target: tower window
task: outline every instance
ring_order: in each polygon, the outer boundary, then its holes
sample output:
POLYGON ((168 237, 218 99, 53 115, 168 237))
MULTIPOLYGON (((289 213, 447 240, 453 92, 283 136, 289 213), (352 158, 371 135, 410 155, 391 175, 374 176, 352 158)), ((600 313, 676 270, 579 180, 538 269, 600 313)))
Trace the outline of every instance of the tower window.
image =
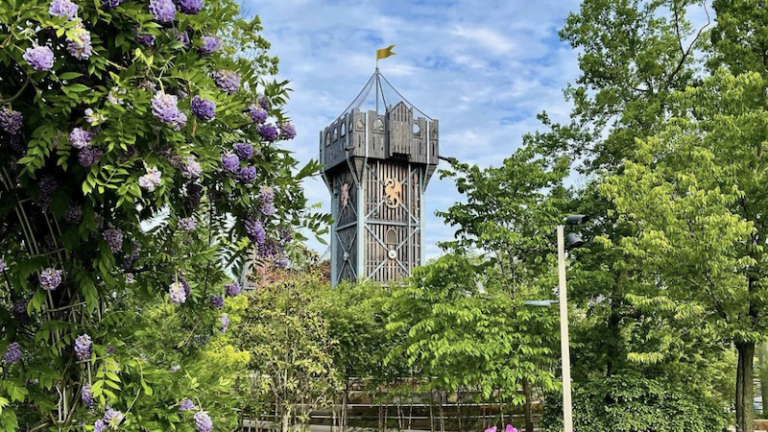
POLYGON ((396 245, 398 242, 398 237, 396 232, 394 228, 390 228, 387 230, 385 242, 388 245, 396 245))

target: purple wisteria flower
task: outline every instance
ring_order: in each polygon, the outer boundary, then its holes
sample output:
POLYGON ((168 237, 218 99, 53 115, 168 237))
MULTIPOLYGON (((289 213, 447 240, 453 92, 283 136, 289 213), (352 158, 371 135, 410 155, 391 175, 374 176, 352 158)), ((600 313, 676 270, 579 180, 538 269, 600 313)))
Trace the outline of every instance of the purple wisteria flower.
POLYGON ((228 327, 229 323, 229 321, 228 314, 224 313, 219 317, 219 322, 220 324, 218 328, 221 333, 225 333, 228 327))
POLYGON ((48 268, 42 271, 39 278, 42 288, 47 291, 52 291, 56 289, 61 283, 63 274, 62 270, 56 270, 52 268, 48 268))
POLYGON ((192 15, 199 13, 202 9, 203 5, 201 0, 178 0, 177 2, 180 12, 187 14, 192 15))
POLYGON ((12 313, 15 318, 23 325, 24 325, 30 322, 30 318, 27 311, 28 302, 24 300, 17 300, 14 304, 12 309, 12 313))
POLYGON ((180 283, 176 282, 171 284, 169 288, 169 294, 172 302, 178 305, 184 303, 187 295, 183 286, 180 283))
POLYGON ((247 143, 238 143, 234 145, 234 150, 238 157, 242 160, 248 160, 253 157, 254 151, 252 145, 247 143))
POLYGON ((107 9, 113 9, 115 8, 127 0, 102 0, 102 5, 107 9))
POLYGON ((239 171, 238 175, 241 180, 246 183, 252 183, 256 180, 257 172, 256 168, 252 166, 248 166, 243 168, 239 171))
POLYGON ((202 46, 198 48, 198 51, 201 56, 207 56, 212 54, 218 51, 221 44, 221 40, 215 36, 211 35, 206 35, 201 38, 202 46))
POLYGON ((77 149, 82 149, 90 146, 91 142, 95 135, 93 132, 85 130, 81 128, 74 128, 69 135, 69 139, 73 147, 77 149))
POLYGON ((172 0, 150 0, 149 6, 149 10, 153 15, 156 21, 166 24, 172 23, 174 21, 176 10, 176 8, 172 0))
POLYGON ((103 420, 99 419, 94 423, 94 432, 103 432, 107 427, 107 426, 103 420))
POLYGON ((179 411, 189 411, 195 409, 195 406, 192 400, 188 399, 184 399, 180 404, 179 409, 179 411))
POLYGON ((280 133, 280 138, 286 140, 294 139, 296 136, 296 131, 294 126, 291 122, 287 122, 279 125, 280 133))
POLYGON ((78 31, 71 38, 67 38, 68 43, 67 48, 68 52, 75 58, 79 60, 85 60, 89 59, 92 53, 91 37, 90 32, 82 28, 82 23, 78 27, 78 31))
POLYGON ((225 294, 230 297, 234 297, 240 294, 241 290, 241 288, 238 282, 237 281, 233 281, 232 283, 224 285, 225 294))
POLYGON ((269 109, 269 102, 266 98, 266 97, 262 95, 263 96, 259 96, 258 101, 259 105, 265 110, 268 111, 269 109))
POLYGON ((229 94, 233 94, 237 92, 240 86, 240 76, 236 73, 231 71, 225 70, 219 70, 218 72, 214 73, 213 77, 216 85, 223 91, 229 94))
POLYGON ((12 110, 9 105, 4 105, 0 110, 0 127, 10 135, 14 135, 18 134, 22 125, 23 117, 21 113, 17 111, 12 110))
POLYGON ((210 302, 213 307, 217 309, 222 309, 224 305, 224 300, 222 296, 220 295, 210 296, 210 302))
POLYGON ((46 71, 52 68, 54 61, 54 55, 51 49, 46 46, 35 46, 27 49, 22 57, 35 71, 46 71))
POLYGON ((87 108, 84 112, 85 118, 88 123, 96 123, 102 120, 103 118, 104 117, 99 114, 95 114, 93 110, 91 108, 87 108))
POLYGON ((190 39, 188 33, 185 31, 182 32, 177 34, 176 39, 175 37, 176 41, 183 43, 182 44, 183 48, 188 48, 190 43, 190 39))
POLYGON ((225 153, 227 154, 222 154, 221 159, 222 164, 225 169, 226 170, 233 173, 238 173, 240 166, 240 161, 237 155, 230 153, 225 153))
POLYGON ((152 191, 161 184, 161 173, 156 167, 152 167, 147 169, 147 173, 139 178, 138 182, 140 187, 147 190, 151 192, 152 191))
POLYGON ((188 282, 183 276, 184 275, 179 275, 178 280, 179 282, 182 286, 184 290, 186 296, 189 296, 191 292, 191 287, 188 282))
POLYGON ((276 208, 273 203, 269 202, 264 202, 260 204, 259 211, 265 216, 270 216, 275 215, 277 211, 276 208))
POLYGON ((94 405, 94 397, 92 393, 90 385, 84 385, 81 390, 81 399, 83 403, 87 408, 92 409, 94 405))
POLYGON ((186 197, 186 201, 191 208, 196 209, 201 203, 202 198, 203 186, 196 183, 190 183, 186 185, 186 190, 187 194, 186 197))
POLYGON ((121 95, 121 96, 126 94, 126 90, 124 89, 112 88, 114 89, 111 89, 107 96, 107 101, 114 104, 119 105, 123 105, 124 103, 124 99, 117 96, 117 95, 121 95))
POLYGON ((261 213, 266 216, 271 216, 276 213, 276 209, 273 203, 275 198, 274 189, 268 186, 262 186, 259 193, 260 209, 259 207, 261 213))
POLYGON ((134 34, 135 40, 140 44, 147 47, 153 47, 155 43, 156 39, 154 35, 149 34, 145 33, 139 33, 138 28, 134 28, 134 34))
POLYGON ((275 195, 274 190, 272 187, 268 186, 261 186, 258 198, 261 202, 266 203, 271 203, 274 201, 275 195))
POLYGON ((85 167, 88 167, 98 163, 104 152, 98 148, 88 147, 80 150, 78 154, 78 159, 81 165, 85 167))
POLYGON ((121 230, 115 228, 111 228, 106 230, 102 233, 103 239, 107 242, 112 253, 116 253, 120 251, 122 247, 123 238, 123 234, 121 230))
POLYGON ((53 194, 59 185, 58 181, 54 177, 50 175, 46 175, 40 178, 39 185, 39 190, 38 195, 35 201, 36 205, 43 209, 47 209, 53 197, 53 194))
POLYGON ((279 135, 277 128, 271 124, 264 124, 259 127, 258 130, 259 135, 266 141, 273 142, 277 140, 279 135))
POLYGON ((266 110, 263 107, 255 105, 251 105, 249 108, 250 115, 253 122, 257 124, 263 124, 267 120, 268 114, 266 110))
POLYGON ((244 223, 246 230, 249 239, 255 243, 260 244, 264 243, 266 235, 264 228, 262 224, 259 220, 255 219, 247 219, 244 223))
POLYGON ((186 124, 187 118, 185 114, 177 107, 177 97, 175 96, 163 93, 157 93, 152 101, 153 113, 160 122, 170 125, 173 130, 179 130, 186 124))
POLYGON ((189 217, 187 218, 183 218, 179 220, 178 224, 178 228, 183 231, 188 231, 186 232, 193 231, 196 227, 196 222, 193 218, 189 217))
POLYGON ((215 102, 198 96, 194 96, 191 101, 191 107, 192 113, 202 120, 208 121, 214 118, 215 114, 216 106, 215 102))
POLYGON ((73 19, 77 16, 78 6, 70 0, 53 0, 50 6, 48 11, 50 15, 58 17, 67 17, 69 21, 73 19))
POLYGON ((4 272, 6 268, 4 260, 1 257, 0 259, 0 272, 4 272))
POLYGON ((90 360, 92 353, 92 341, 89 335, 83 334, 76 339, 74 348, 76 356, 79 361, 83 361, 90 360))
POLYGON ((74 224, 79 223, 82 219, 82 214, 83 216, 82 210, 80 206, 74 205, 76 206, 71 206, 65 211, 64 216, 64 220, 69 223, 74 224))
POLYGON ((4 362, 10 365, 17 363, 20 361, 22 353, 19 344, 15 342, 9 344, 2 358, 4 362))
POLYGON ((189 180, 195 180, 199 178, 202 173, 202 169, 200 165, 193 156, 189 156, 185 158, 184 163, 180 165, 180 170, 183 177, 189 180))
POLYGON ((133 264, 137 261, 140 256, 141 247, 139 243, 132 242, 132 248, 131 253, 124 256, 123 264, 123 268, 126 272, 133 268, 133 264))
POLYGON ((103 418, 103 422, 109 427, 113 429, 116 429, 123 419, 123 415, 120 411, 109 408, 105 413, 103 418))
POLYGON ((195 414, 194 417, 197 432, 210 432, 213 428, 212 420, 208 414, 204 411, 200 411, 195 414))
POLYGON ((292 238, 292 234, 290 230, 286 229, 281 232, 279 240, 284 243, 288 243, 291 242, 292 238))

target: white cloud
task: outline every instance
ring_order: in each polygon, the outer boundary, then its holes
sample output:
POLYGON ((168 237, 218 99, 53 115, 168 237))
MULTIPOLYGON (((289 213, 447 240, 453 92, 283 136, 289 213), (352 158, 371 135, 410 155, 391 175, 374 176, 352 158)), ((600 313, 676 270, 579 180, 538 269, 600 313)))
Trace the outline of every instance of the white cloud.
MULTIPOLYGON (((545 109, 554 120, 565 120, 570 108, 563 100, 561 89, 574 80, 578 72, 575 52, 559 41, 556 33, 569 12, 578 8, 578 0, 544 0, 537 2, 494 0, 463 2, 450 0, 244 0, 244 10, 260 15, 264 28, 263 35, 272 45, 272 53, 280 58, 280 79, 290 79, 293 91, 287 109, 298 130, 298 137, 288 146, 303 163, 318 156, 318 132, 340 114, 355 97, 374 71, 376 49, 394 44, 397 55, 380 62, 381 71, 398 91, 425 113, 441 122, 441 154, 484 166, 498 165, 519 146, 523 135, 540 127, 535 115, 545 109)), ((453 238, 455 228, 446 225, 433 214, 462 199, 449 180, 440 180, 436 173, 427 190, 426 256, 431 259, 441 254, 436 243, 453 238)), ((310 203, 321 202, 325 211, 330 211, 328 191, 319 178, 305 181, 310 203)), ((327 248, 313 241, 309 244, 321 253, 327 248)))
POLYGON ((482 27, 472 28, 468 28, 461 26, 457 26, 451 33, 462 38, 475 42, 486 49, 496 54, 502 54, 511 50, 516 46, 507 37, 491 29, 482 27))

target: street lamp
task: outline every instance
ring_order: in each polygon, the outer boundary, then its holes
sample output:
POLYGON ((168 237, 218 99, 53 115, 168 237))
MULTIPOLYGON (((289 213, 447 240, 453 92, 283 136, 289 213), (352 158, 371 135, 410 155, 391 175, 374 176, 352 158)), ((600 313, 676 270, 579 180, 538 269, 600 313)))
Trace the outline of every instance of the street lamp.
MULTIPOLYGON (((573 432, 570 365, 568 320, 567 309, 567 297, 565 267, 565 254, 566 242, 570 250, 583 246, 584 242, 577 233, 569 232, 566 237, 564 225, 557 225, 558 253, 559 295, 561 338, 562 363, 563 379, 563 432, 573 432)), ((583 215, 571 215, 563 220, 568 226, 582 225, 588 221, 590 217, 583 215)), ((530 306, 549 306, 559 301, 545 300, 543 301, 527 301, 523 303, 530 306)))

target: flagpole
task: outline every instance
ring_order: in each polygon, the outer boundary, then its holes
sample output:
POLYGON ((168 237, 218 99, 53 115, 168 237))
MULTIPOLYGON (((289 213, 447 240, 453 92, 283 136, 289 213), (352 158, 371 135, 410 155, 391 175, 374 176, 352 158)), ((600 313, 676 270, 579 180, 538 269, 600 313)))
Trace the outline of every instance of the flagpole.
POLYGON ((375 75, 376 97, 376 103, 375 101, 376 111, 376 112, 378 116, 379 102, 379 89, 380 83, 379 78, 378 57, 376 63, 375 75))

